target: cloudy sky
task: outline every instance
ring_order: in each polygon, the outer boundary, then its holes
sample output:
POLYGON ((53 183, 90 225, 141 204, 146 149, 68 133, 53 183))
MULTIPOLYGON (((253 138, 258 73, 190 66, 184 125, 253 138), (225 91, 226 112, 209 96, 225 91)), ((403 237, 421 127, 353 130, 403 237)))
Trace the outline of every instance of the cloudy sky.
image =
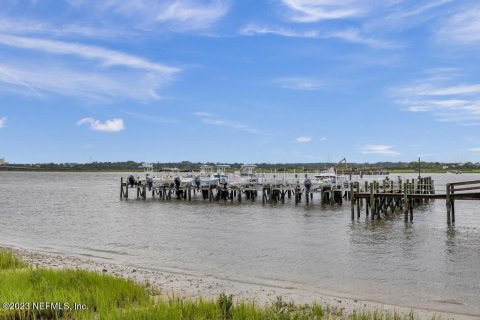
POLYGON ((265 162, 312 162, 337 161, 344 157, 351 161, 412 161, 419 156, 428 161, 480 161, 480 4, 473 0, 343 0, 139 0, 135 1, 55 0, 3 0, 0 15, 0 156, 11 162, 164 161, 265 162))

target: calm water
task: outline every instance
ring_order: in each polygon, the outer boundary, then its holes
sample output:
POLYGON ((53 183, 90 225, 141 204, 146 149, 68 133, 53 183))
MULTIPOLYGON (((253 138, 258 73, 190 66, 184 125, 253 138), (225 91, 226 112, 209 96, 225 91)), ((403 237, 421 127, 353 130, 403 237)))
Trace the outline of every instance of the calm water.
MULTIPOLYGON (((119 184, 121 173, 27 173, 0 172, 0 218, 3 223, 0 239, 0 244, 13 245, 39 250, 86 256, 143 267, 177 271, 197 275, 211 275, 234 280, 294 287, 374 300, 387 303, 423 307, 480 315, 480 202, 456 202, 457 221, 455 226, 447 226, 445 202, 438 200, 414 211, 414 224, 403 222, 403 214, 397 214, 387 219, 372 222, 362 214, 360 221, 351 222, 349 205, 337 206, 321 206, 317 198, 309 207, 303 203, 297 207, 291 203, 262 206, 261 201, 255 203, 243 202, 209 203, 199 199, 191 202, 180 201, 162 202, 156 199, 119 201, 119 184)), ((438 185, 444 185, 447 181, 480 179, 479 175, 444 175, 432 175, 438 185)))

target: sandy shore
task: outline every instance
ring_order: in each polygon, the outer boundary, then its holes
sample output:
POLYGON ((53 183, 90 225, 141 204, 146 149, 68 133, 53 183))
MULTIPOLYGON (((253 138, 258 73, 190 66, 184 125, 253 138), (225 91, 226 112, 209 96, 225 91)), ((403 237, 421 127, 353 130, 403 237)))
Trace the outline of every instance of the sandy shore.
POLYGON ((163 294, 195 299, 200 297, 207 298, 216 298, 221 293, 233 294, 236 300, 253 301, 260 304, 269 304, 279 296, 286 301, 298 304, 309 304, 313 302, 320 304, 327 304, 335 308, 341 309, 345 313, 350 313, 354 310, 360 311, 365 310, 376 310, 406 314, 413 310, 416 317, 424 319, 436 316, 445 319, 480 319, 480 317, 461 314, 455 314, 432 310, 389 305, 371 301, 334 296, 292 288, 269 286, 219 279, 212 276, 201 277, 185 274, 137 268, 129 266, 101 262, 89 259, 9 247, 1 247, 13 250, 19 257, 35 266, 59 269, 79 269, 100 272, 131 279, 140 283, 148 283, 163 294))

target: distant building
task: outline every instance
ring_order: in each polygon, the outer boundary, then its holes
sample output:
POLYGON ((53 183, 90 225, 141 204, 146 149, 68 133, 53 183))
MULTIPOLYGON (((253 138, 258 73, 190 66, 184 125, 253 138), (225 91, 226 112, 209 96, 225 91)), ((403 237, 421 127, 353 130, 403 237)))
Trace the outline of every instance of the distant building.
POLYGON ((5 162, 4 158, 0 158, 0 166, 5 165, 5 162))

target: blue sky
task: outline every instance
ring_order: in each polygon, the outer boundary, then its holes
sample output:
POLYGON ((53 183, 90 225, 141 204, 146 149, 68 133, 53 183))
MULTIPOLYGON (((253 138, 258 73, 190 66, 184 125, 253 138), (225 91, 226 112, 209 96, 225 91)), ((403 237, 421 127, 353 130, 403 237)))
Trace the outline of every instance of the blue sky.
POLYGON ((135 1, 53 0, 3 0, 0 16, 0 156, 17 163, 113 161, 133 160, 140 161, 289 162, 312 162, 337 161, 344 157, 351 162, 380 161, 413 161, 419 156, 428 161, 480 162, 480 5, 477 1, 433 0, 429 1, 399 0, 267 0, 263 1, 243 0, 139 0, 135 1))

